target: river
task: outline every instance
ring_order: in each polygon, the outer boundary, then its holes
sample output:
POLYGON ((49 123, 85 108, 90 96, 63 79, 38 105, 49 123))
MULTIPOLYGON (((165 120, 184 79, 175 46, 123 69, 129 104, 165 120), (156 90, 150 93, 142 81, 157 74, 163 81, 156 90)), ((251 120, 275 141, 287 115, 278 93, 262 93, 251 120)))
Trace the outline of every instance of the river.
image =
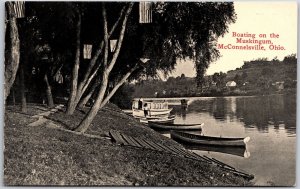
POLYGON ((245 152, 233 152, 229 148, 227 153, 221 152, 227 149, 225 148, 218 149, 210 148, 193 149, 193 151, 199 154, 215 158, 228 164, 255 175, 253 182, 257 185, 262 186, 291 186, 295 185, 296 175, 296 95, 271 95, 269 96, 233 97, 226 97, 206 98, 200 97, 193 100, 185 111, 179 106, 173 106, 173 112, 176 116, 175 123, 197 123, 202 122, 205 124, 202 131, 203 135, 229 137, 242 137, 249 136, 251 139, 247 144, 245 152))

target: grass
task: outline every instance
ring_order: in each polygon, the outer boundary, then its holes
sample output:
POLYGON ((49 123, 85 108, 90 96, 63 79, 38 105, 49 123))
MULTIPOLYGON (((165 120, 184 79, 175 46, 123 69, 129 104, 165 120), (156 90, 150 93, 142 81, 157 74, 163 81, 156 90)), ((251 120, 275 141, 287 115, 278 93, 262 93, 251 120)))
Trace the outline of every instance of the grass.
MULTIPOLYGON (((98 185, 107 186, 243 186, 252 184, 242 178, 231 174, 211 165, 171 155, 167 153, 127 146, 119 146, 106 139, 97 139, 75 134, 50 127, 48 127, 49 123, 36 127, 26 126, 37 120, 29 116, 39 113, 40 105, 32 105, 28 107, 28 114, 21 114, 16 108, 10 107, 6 107, 5 118, 4 139, 5 143, 4 158, 4 181, 5 185, 45 185, 94 186, 98 185)), ((120 112, 120 110, 112 105, 98 112, 98 114, 87 133, 100 136, 106 134, 109 130, 113 129, 134 137, 146 138, 153 141, 171 145, 179 145, 179 144, 157 133, 151 129, 140 124, 130 117, 120 112)), ((50 115, 50 120, 56 120, 55 123, 63 123, 64 127, 73 128, 76 126, 84 115, 81 110, 75 112, 73 116, 67 116, 61 111, 50 115)))

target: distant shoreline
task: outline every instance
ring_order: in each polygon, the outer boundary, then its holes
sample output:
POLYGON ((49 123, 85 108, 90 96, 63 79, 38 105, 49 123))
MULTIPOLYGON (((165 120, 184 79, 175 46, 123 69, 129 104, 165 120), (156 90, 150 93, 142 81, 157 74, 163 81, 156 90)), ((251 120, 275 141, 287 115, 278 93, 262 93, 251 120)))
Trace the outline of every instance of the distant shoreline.
MULTIPOLYGON (((294 91, 288 91, 280 93, 265 94, 261 94, 251 95, 253 94, 245 95, 229 95, 211 96, 195 96, 187 97, 189 96, 179 97, 142 97, 144 101, 145 100, 159 100, 157 101, 164 100, 178 100, 187 99, 204 98, 221 98, 238 97, 253 97, 264 96, 268 96, 281 95, 292 94, 296 95, 296 90, 294 91)), ((134 97, 133 100, 137 100, 140 98, 134 97)))

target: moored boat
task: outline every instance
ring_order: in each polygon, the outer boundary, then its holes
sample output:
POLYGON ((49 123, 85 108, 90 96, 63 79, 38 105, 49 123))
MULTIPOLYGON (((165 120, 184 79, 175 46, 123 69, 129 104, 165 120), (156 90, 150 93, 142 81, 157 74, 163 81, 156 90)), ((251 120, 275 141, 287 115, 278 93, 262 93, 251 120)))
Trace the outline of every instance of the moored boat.
POLYGON ((172 124, 174 122, 175 118, 175 116, 171 116, 167 117, 137 117, 141 123, 148 123, 149 125, 149 122, 153 122, 163 124, 163 123, 165 124, 169 123, 167 124, 172 124))
POLYGON ((184 147, 190 150, 197 150, 202 151, 215 152, 227 154, 238 156, 246 158, 248 158, 250 157, 250 153, 246 148, 245 146, 219 146, 213 145, 215 146, 210 145, 188 144, 189 145, 184 145, 184 147))
POLYGON ((178 124, 162 123, 156 122, 151 120, 151 121, 148 122, 148 126, 154 129, 161 130, 201 130, 204 123, 198 124, 178 124))
MULTIPOLYGON (((149 109, 148 111, 148 115, 150 116, 157 117, 161 117, 168 116, 172 110, 172 108, 170 109, 149 109)), ((133 109, 132 111, 132 115, 135 117, 143 117, 144 115, 144 110, 140 109, 133 109)))
POLYGON ((205 145, 224 146, 245 146, 245 145, 250 139, 250 137, 240 138, 229 138, 217 137, 205 136, 197 135, 189 133, 175 131, 171 131, 171 138, 177 141, 182 142, 186 144, 198 144, 205 145))
POLYGON ((161 101, 163 102, 157 101, 144 101, 141 99, 137 100, 139 101, 135 100, 133 101, 132 106, 132 115, 135 117, 145 117, 145 109, 147 114, 146 116, 155 117, 167 117, 169 116, 171 111, 172 111, 172 108, 168 108, 168 104, 167 101, 161 101))

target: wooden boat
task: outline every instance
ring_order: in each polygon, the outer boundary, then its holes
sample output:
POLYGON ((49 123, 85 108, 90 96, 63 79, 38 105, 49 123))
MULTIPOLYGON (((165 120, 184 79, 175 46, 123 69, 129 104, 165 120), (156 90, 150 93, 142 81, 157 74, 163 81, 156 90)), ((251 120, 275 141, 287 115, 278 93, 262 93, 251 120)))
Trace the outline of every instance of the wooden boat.
MULTIPOLYGON (((165 116, 168 116, 172 110, 172 108, 170 109, 150 109, 148 113, 151 116, 157 116, 155 117, 163 116, 161 117, 165 116)), ((132 111, 132 115, 135 117, 143 117, 144 115, 144 110, 138 109, 133 109, 132 111)))
POLYGON ((148 126, 154 129, 161 130, 201 130, 204 123, 198 124, 177 124, 163 123, 157 122, 150 120, 152 121, 148 121, 148 126))
POLYGON ((148 115, 154 117, 165 117, 169 116, 171 111, 172 111, 172 108, 168 108, 168 103, 165 101, 159 102, 161 101, 148 101, 134 100, 132 104, 132 115, 135 117, 144 117, 144 110, 146 106, 148 109, 148 115))
POLYGON ((138 118, 141 123, 148 123, 148 125, 150 121, 152 122, 164 124, 162 123, 171 124, 174 122, 175 118, 175 116, 170 116, 168 117, 138 117, 137 120, 138 118))
POLYGON ((248 151, 247 150, 245 146, 222 146, 204 145, 194 145, 190 144, 188 145, 184 145, 185 148, 191 150, 197 150, 202 151, 215 152, 227 154, 238 156, 246 158, 249 158, 250 156, 250 152, 248 151))
POLYGON ((218 137, 204 136, 198 135, 182 132, 175 131, 171 131, 171 138, 177 141, 182 142, 188 144, 200 144, 205 145, 224 146, 245 146, 245 145, 250 139, 250 137, 242 138, 226 138, 218 137))

